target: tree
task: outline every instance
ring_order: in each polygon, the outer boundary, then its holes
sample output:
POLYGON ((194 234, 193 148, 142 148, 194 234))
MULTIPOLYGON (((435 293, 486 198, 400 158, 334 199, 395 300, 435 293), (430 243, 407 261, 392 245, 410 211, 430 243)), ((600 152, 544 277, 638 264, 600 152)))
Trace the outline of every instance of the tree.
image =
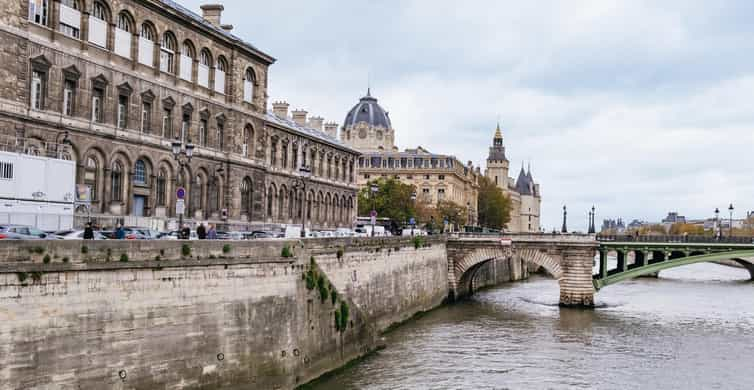
POLYGON ((411 199, 411 195, 415 190, 414 186, 404 184, 399 181, 392 178, 381 178, 369 182, 358 192, 358 210, 360 216, 369 216, 373 206, 373 204, 379 218, 388 218, 399 224, 406 222, 416 214, 414 203, 411 199), (377 186, 378 190, 374 195, 374 199, 372 199, 371 186, 377 186))
POLYGON ((446 200, 441 200, 436 206, 437 214, 440 219, 439 222, 443 223, 446 219, 450 225, 463 226, 468 223, 468 213, 466 207, 460 205, 452 201, 446 200))
POLYGON ((685 223, 675 223, 670 227, 669 234, 674 235, 681 235, 685 234, 692 235, 704 235, 705 233, 703 225, 697 225, 685 223))
POLYGON ((478 207, 478 218, 480 226, 497 229, 503 228, 510 220, 511 202, 509 197, 505 196, 500 188, 493 182, 485 177, 479 177, 478 207))

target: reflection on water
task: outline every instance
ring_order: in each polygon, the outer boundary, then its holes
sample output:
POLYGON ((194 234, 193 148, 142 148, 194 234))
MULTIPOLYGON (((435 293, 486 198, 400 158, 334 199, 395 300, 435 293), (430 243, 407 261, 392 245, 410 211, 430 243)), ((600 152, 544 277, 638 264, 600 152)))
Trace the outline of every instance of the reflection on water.
POLYGON ((481 292, 468 301, 441 308, 386 335, 388 347, 353 366, 314 385, 315 389, 501 389, 599 388, 604 389, 754 389, 754 283, 748 282, 748 271, 711 264, 697 264, 661 272, 660 279, 644 278, 609 286, 596 294, 597 308, 593 310, 563 309, 558 307, 558 287, 555 281, 541 277, 481 292))

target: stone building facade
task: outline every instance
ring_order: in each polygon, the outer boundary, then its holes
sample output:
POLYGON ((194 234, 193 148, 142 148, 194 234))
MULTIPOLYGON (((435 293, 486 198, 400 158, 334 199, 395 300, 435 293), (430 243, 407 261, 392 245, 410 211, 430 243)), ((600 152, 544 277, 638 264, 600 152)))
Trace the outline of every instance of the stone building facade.
POLYGON ((17 148, 63 148, 77 163, 77 184, 91 188, 89 212, 96 216, 142 216, 164 221, 175 219, 175 188, 186 187, 186 217, 248 227, 257 224, 300 224, 304 215, 311 227, 349 226, 355 217, 356 203, 355 163, 359 153, 324 132, 321 118, 306 118, 307 112, 277 113, 267 111, 268 68, 276 59, 231 33, 232 26, 220 24, 222 5, 204 5, 202 17, 169 0, 15 0, 0 2, 0 64, 0 136, 15 138, 17 148), (193 157, 183 169, 171 152, 172 142, 195 145, 193 157), (63 132, 70 144, 58 146, 63 132))
POLYGON ((511 201, 511 208, 510 221, 506 229, 511 232, 540 232, 540 218, 541 196, 539 184, 535 183, 530 169, 525 171, 523 165, 516 180, 509 176, 509 161, 506 156, 502 133, 498 124, 493 139, 493 143, 489 150, 485 175, 488 179, 494 182, 511 201))
POLYGON ((451 155, 433 153, 421 147, 400 151, 394 144, 395 133, 388 114, 378 103, 369 91, 347 114, 340 135, 342 142, 359 150, 364 154, 358 158, 357 171, 357 184, 363 188, 371 180, 383 177, 395 178, 406 184, 413 185, 416 189, 418 200, 433 204, 443 200, 451 201, 467 209, 469 226, 477 223, 478 178, 481 174, 478 168, 474 168, 470 161, 466 165, 451 155))

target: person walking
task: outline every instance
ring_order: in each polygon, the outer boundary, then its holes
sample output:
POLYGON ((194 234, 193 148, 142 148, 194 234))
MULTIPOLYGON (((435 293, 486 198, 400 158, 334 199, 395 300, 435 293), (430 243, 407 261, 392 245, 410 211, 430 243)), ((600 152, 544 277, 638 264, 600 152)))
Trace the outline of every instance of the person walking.
POLYGON ((212 240, 216 240, 217 238, 217 232, 214 224, 210 224, 209 227, 209 229, 207 233, 207 239, 212 240))
POLYGON ((126 237, 126 235, 125 230, 121 224, 118 224, 115 233, 115 238, 119 240, 125 239, 126 237))
POLYGON ((197 227, 196 231, 198 239, 203 240, 207 238, 207 234, 206 229, 203 223, 199 223, 201 224, 197 227))
POLYGON ((83 235, 83 239, 88 240, 92 240, 94 239, 94 235, 91 222, 87 222, 83 235))
POLYGON ((180 235, 182 240, 189 240, 190 238, 190 230, 188 226, 186 225, 182 226, 182 227, 180 231, 180 235))

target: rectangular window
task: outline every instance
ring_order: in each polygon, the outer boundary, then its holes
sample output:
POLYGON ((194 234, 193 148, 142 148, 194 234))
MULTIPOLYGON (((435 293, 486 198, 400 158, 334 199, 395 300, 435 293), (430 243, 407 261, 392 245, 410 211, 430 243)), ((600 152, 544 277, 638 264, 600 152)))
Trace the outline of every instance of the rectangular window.
POLYGON ((0 162, 0 179, 10 180, 13 179, 13 164, 8 162, 0 162))
POLYGON ((81 15, 79 11, 61 3, 60 5, 59 26, 59 30, 66 35, 78 39, 80 38, 80 25, 81 15))
POLYGON ((438 175, 438 180, 444 180, 445 178, 445 176, 443 175, 438 175))
POLYGON ((33 109, 41 110, 43 107, 44 98, 43 100, 43 84, 45 76, 43 72, 33 71, 32 76, 31 88, 30 95, 30 104, 33 109))
POLYGON ((248 80, 244 80, 244 91, 243 100, 246 102, 252 103, 253 101, 253 82, 248 80))
POLYGON ((96 122, 101 123, 103 122, 104 114, 103 108, 104 94, 104 90, 99 88, 93 89, 92 102, 92 121, 96 122))
POLYGON ((192 81, 193 63, 193 58, 185 55, 180 55, 180 78, 187 81, 192 81))
POLYGON ((205 118, 200 120, 199 133, 199 144, 202 146, 207 146, 207 130, 208 122, 205 118))
POLYGON ((172 110, 170 109, 164 109, 163 114, 162 133, 162 137, 165 138, 171 138, 172 128, 172 110))
POLYGON ((440 188, 442 189, 438 189, 438 200, 443 200, 445 197, 445 189, 440 188))
POLYGON ((76 83, 72 80, 65 80, 64 84, 63 99, 63 114, 67 116, 73 116, 74 112, 75 98, 76 83))
POLYGON ((173 66, 174 52, 162 46, 160 53, 160 69, 162 72, 171 73, 173 72, 173 66))
POLYGON ((225 72, 222 71, 218 69, 215 69, 215 82, 214 87, 216 92, 224 94, 225 92, 225 72))
POLYGON ((122 57, 131 58, 131 46, 132 34, 129 32, 116 27, 115 30, 115 48, 114 52, 122 57))
POLYGON ((429 180, 430 179, 430 175, 425 175, 425 180, 429 180))
POLYGON ((119 95, 118 99, 117 116, 117 127, 123 129, 127 128, 128 116, 128 97, 123 95, 119 95))
POLYGON ((94 16, 90 15, 89 20, 89 27, 88 38, 89 42, 101 47, 106 47, 107 31, 107 22, 94 16))
POLYGON ((35 23, 42 25, 47 26, 48 22, 49 10, 49 0, 29 0, 29 20, 35 23))
POLYGON ((208 88, 209 86, 209 67, 205 65, 201 64, 199 64, 198 69, 198 84, 203 87, 208 88))
POLYGON ((364 174, 364 179, 370 179, 370 175, 368 174, 364 174))
POLYGON ((147 134, 151 133, 151 103, 144 102, 142 103, 141 122, 141 128, 142 132, 147 134))
POLYGON ((222 151, 224 148, 224 123, 220 122, 218 122, 217 127, 217 141, 218 149, 222 151))
POLYGON ((186 142, 187 138, 191 137, 189 133, 190 129, 190 116, 186 114, 184 114, 182 121, 180 138, 181 142, 186 142))

